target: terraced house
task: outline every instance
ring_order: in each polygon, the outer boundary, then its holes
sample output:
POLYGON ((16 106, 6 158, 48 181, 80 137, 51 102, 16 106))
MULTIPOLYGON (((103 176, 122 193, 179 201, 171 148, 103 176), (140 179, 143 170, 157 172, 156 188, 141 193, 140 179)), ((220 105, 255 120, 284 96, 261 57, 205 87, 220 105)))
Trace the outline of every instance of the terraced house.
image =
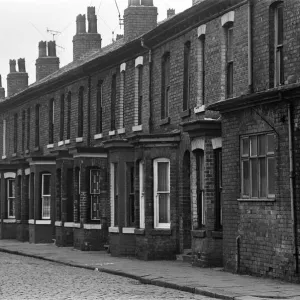
POLYGON ((15 60, 11 60, 7 94, 0 87, 0 148, 3 152, 0 167, 1 218, 0 238, 40 243, 56 241, 57 246, 71 246, 83 250, 101 250, 108 244, 112 256, 134 256, 144 260, 175 259, 178 254, 190 253, 194 266, 224 266, 226 270, 291 279, 298 279, 298 227, 297 223, 299 179, 297 168, 298 143, 297 68, 297 33, 299 6, 296 1, 220 0, 195 0, 192 7, 177 15, 170 8, 167 19, 157 25, 157 9, 151 0, 129 0, 124 15, 124 35, 108 46, 102 47, 94 7, 88 7, 87 16, 79 15, 76 20, 77 26, 73 42, 73 62, 60 69, 54 42, 40 42, 36 68, 36 82, 29 86, 24 59, 18 59, 18 73, 15 60))

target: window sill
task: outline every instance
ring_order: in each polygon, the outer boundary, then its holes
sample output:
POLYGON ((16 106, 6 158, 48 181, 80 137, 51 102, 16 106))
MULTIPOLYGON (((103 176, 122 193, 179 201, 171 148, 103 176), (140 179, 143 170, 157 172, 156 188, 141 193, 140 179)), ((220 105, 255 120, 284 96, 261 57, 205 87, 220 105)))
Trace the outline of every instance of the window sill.
POLYGON ((190 109, 186 110, 180 113, 180 116, 181 118, 185 118, 190 116, 190 109))
POLYGON ((2 160, 6 159, 7 158, 5 154, 3 157, 2 155, 2 160))
POLYGON ((47 150, 48 149, 54 148, 54 144, 48 144, 47 146, 47 150))
POLYGON ((135 234, 135 228, 122 228, 122 233, 125 234, 135 234))
POLYGON ((55 221, 55 226, 57 227, 61 227, 62 225, 62 221, 55 221))
POLYGON ((58 143, 58 147, 60 147, 64 145, 64 141, 59 141, 58 143))
POLYGON ((28 224, 35 224, 35 220, 34 219, 30 219, 29 221, 28 219, 28 224))
POLYGON ((203 112, 205 112, 205 105, 200 105, 202 106, 198 106, 194 108, 194 113, 197 114, 203 112))
POLYGON ((119 227, 109 227, 109 232, 112 233, 119 233, 119 227))
POLYGON ((16 157, 17 155, 17 153, 13 153, 12 156, 12 157, 16 157))
POLYGON ((102 133, 94 135, 94 140, 102 139, 103 138, 103 134, 102 133))
POLYGON ((119 128, 117 132, 119 133, 117 134, 124 134, 125 132, 125 128, 121 128, 120 129, 119 128))
POLYGON ((242 202, 275 202, 276 200, 276 198, 239 198, 241 199, 237 199, 237 201, 242 202))
POLYGON ((110 131, 109 132, 109 136, 114 136, 116 133, 116 131, 114 130, 110 131))
POLYGON ((65 222, 64 225, 65 228, 73 228, 74 227, 74 223, 72 222, 65 222))
POLYGON ((34 224, 39 225, 51 225, 51 220, 36 220, 36 223, 34 224))
POLYGON ((81 228, 81 224, 79 223, 73 223, 73 228, 81 228))
POLYGON ((192 235, 192 237, 199 238, 205 238, 206 236, 206 230, 202 229, 203 230, 199 229, 201 230, 193 230, 191 231, 192 235))
POLYGON ((70 139, 68 139, 64 141, 65 145, 70 144, 70 139))
POLYGON ((102 225, 100 224, 84 224, 83 228, 89 230, 100 230, 102 229, 102 225))
POLYGON ((143 130, 143 126, 141 125, 137 125, 132 127, 132 131, 135 132, 142 131, 143 130))
POLYGON ((16 223, 16 219, 12 218, 7 218, 9 219, 3 219, 3 223, 15 224, 16 223))
POLYGON ((171 236, 172 234, 172 233, 171 229, 167 229, 155 228, 157 229, 151 230, 149 234, 153 236, 171 236))
POLYGON ((83 137, 77 137, 76 139, 76 143, 80 143, 83 142, 83 137))
POLYGON ((159 125, 161 126, 166 125, 170 123, 170 117, 167 117, 161 120, 160 121, 159 125))

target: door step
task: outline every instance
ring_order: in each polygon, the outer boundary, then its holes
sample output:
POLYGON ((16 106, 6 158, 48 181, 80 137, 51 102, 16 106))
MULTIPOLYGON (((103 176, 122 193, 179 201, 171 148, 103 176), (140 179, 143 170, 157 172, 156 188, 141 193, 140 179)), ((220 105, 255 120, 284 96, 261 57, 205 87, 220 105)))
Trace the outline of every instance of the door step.
POLYGON ((192 250, 190 249, 184 249, 183 254, 180 254, 176 255, 176 259, 179 261, 183 261, 192 263, 194 260, 194 255, 192 255, 192 250))

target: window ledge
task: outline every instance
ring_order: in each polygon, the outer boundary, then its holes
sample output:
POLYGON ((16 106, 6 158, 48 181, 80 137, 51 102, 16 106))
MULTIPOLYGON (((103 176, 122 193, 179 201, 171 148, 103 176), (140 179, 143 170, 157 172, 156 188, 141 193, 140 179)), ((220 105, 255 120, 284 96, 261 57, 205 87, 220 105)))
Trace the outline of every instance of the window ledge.
POLYGON ((161 119, 159 124, 160 126, 169 124, 170 122, 170 117, 165 117, 167 118, 161 119))
POLYGON ((51 225, 51 220, 36 220, 36 223, 34 224, 39 225, 51 225))
POLYGON ((132 131, 135 132, 142 131, 143 129, 143 125, 136 125, 132 127, 132 131))
POLYGON ((34 219, 30 219, 29 221, 28 219, 28 224, 35 224, 35 220, 34 219))
POLYGON ((6 155, 3 155, 2 158, 3 160, 7 158, 6 155))
POLYGON ((93 230, 100 230, 102 229, 102 225, 100 224, 84 224, 84 229, 93 230))
POLYGON ((194 108, 194 113, 197 114, 203 112, 205 112, 205 105, 201 105, 194 108))
POLYGON ((139 228, 134 230, 136 231, 134 233, 137 235, 144 235, 145 233, 145 229, 143 228, 139 228))
POLYGON ((135 234, 135 228, 122 228, 122 233, 125 234, 135 234))
POLYGON ((181 118, 185 118, 190 116, 190 109, 188 109, 186 110, 181 112, 180 115, 181 118))
POLYGON ((13 224, 16 223, 16 219, 12 218, 8 218, 10 219, 3 219, 3 223, 9 223, 13 224))
POLYGON ((74 227, 74 223, 72 222, 65 222, 64 225, 65 228, 73 228, 74 227))
POLYGON ((205 238, 206 236, 206 230, 200 229, 198 230, 193 230, 191 231, 192 235, 192 237, 199 238, 205 238))
POLYGON ((47 146, 47 150, 48 149, 54 148, 54 144, 48 144, 47 146))
POLYGON ((101 133, 99 134, 95 134, 94 136, 94 140, 102 139, 103 138, 103 134, 101 133))
POLYGON ((276 200, 276 198, 239 198, 241 199, 237 199, 237 201, 242 202, 275 202, 276 200))
POLYGON ((125 132, 125 128, 121 128, 120 129, 119 128, 117 132, 119 133, 117 134, 124 134, 125 132))
POLYGON ((171 229, 167 229, 155 228, 157 229, 151 230, 149 234, 153 236, 171 236, 172 234, 172 233, 171 229))
POLYGON ((221 231, 212 231, 212 237, 215 239, 223 239, 223 232, 221 231))
POLYGON ((109 227, 109 232, 112 233, 119 233, 119 227, 109 227))
POLYGON ((70 139, 68 139, 64 141, 65 145, 70 144, 70 139))
POLYGON ((64 141, 59 141, 58 143, 58 147, 59 147, 64 145, 64 141))
POLYGON ((13 153, 12 156, 12 157, 16 157, 17 155, 17 153, 13 153))
POLYGON ((114 130, 110 131, 109 132, 109 136, 114 136, 116 133, 116 131, 114 130))
POLYGON ((55 221, 55 226, 57 227, 61 227, 62 225, 62 221, 55 221))
POLYGON ((83 137, 77 137, 76 139, 76 143, 80 143, 83 142, 83 137))
POLYGON ((73 223, 73 228, 81 228, 81 224, 79 223, 73 223))

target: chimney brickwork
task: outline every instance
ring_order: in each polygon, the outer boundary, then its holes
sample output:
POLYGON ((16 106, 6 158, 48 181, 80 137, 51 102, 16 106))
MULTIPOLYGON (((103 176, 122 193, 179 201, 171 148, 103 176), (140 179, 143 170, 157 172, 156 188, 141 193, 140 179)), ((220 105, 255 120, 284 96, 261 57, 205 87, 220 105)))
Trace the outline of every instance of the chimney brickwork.
POLYGON ((5 90, 2 86, 2 78, 0 74, 0 101, 3 101, 5 98, 5 90))
POLYGON ((44 40, 39 43, 39 56, 37 60, 36 61, 36 81, 38 81, 46 77, 59 69, 59 65, 60 63, 59 59, 56 55, 56 45, 55 41, 49 41, 48 44, 48 56, 47 53, 47 44, 44 40))
POLYGON ((24 90, 28 87, 28 73, 26 72, 25 63, 25 59, 20 58, 19 60, 18 58, 18 73, 16 70, 16 61, 14 60, 10 60, 10 72, 7 77, 7 93, 8 97, 9 97, 24 90))
POLYGON ((175 14, 175 9, 168 9, 167 12, 167 18, 173 17, 175 14))
POLYGON ((77 29, 76 34, 73 38, 73 59, 74 61, 78 60, 87 54, 95 51, 99 51, 101 48, 101 36, 97 30, 97 17, 95 11, 95 7, 88 7, 87 15, 88 25, 88 32, 86 32, 86 15, 78 15, 76 21, 77 25, 77 29))
POLYGON ((151 30, 157 26, 157 7, 153 6, 153 0, 128 0, 128 8, 125 9, 124 14, 124 35, 127 42, 151 30))

